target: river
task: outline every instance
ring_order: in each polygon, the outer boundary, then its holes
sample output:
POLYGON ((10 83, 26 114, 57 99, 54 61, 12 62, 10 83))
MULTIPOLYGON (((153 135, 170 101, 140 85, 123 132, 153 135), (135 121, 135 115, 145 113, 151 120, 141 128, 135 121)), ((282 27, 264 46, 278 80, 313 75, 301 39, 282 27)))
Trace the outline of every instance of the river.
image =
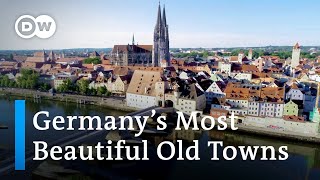
MULTIPOLYGON (((165 137, 151 136, 145 137, 153 144, 158 144, 165 139, 175 140, 182 139, 184 143, 184 150, 192 144, 192 140, 199 140, 199 151, 201 160, 197 161, 179 161, 175 160, 165 161, 161 161, 156 158, 149 158, 152 160, 145 162, 141 161, 137 162, 118 162, 100 163, 77 162, 71 163, 67 162, 63 162, 61 166, 71 169, 75 169, 83 172, 82 176, 87 177, 79 179, 94 179, 104 177, 115 179, 246 179, 320 179, 320 146, 315 144, 308 144, 297 142, 275 139, 228 131, 224 132, 214 131, 207 132, 201 131, 185 131, 183 132, 171 132, 175 136, 165 137), (277 147, 285 145, 288 146, 289 158, 284 161, 262 161, 258 160, 250 161, 244 161, 239 157, 232 161, 221 160, 217 161, 210 161, 212 153, 211 149, 207 147, 207 141, 222 140, 226 146, 236 146, 243 145, 248 146, 259 145, 257 146, 266 145, 277 147), (100 174, 96 177, 94 174, 100 174)), ((33 141, 42 140, 51 143, 75 133, 74 131, 56 131, 52 129, 47 131, 38 131, 33 126, 32 119, 35 113, 44 110, 50 112, 50 117, 73 115, 88 115, 92 116, 97 115, 103 117, 109 115, 115 116, 127 114, 126 113, 97 106, 85 105, 79 105, 70 103, 51 101, 40 101, 36 102, 32 99, 26 100, 26 151, 33 150, 33 141)), ((7 125, 9 129, 0 129, 0 135, 1 139, 0 144, 0 162, 14 156, 14 99, 20 98, 6 97, 0 97, 0 125, 7 125)), ((31 173, 37 168, 41 162, 37 162, 27 166, 27 171, 10 173, 10 175, 3 175, 3 179, 20 178, 35 178, 31 173)), ((94 139, 97 141, 103 141, 104 136, 94 139)), ((155 154, 151 149, 149 155, 151 156, 155 154)), ((217 156, 222 157, 221 150, 217 156)), ((75 126, 80 125, 75 122, 75 126)))

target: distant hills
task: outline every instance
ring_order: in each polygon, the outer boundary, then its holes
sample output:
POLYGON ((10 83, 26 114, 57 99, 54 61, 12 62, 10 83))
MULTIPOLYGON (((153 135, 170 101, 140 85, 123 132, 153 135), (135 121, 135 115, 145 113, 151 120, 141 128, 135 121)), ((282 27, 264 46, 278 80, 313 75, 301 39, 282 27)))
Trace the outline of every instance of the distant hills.
MULTIPOLYGON (((174 52, 183 50, 184 51, 191 50, 206 51, 204 50, 211 51, 222 51, 220 50, 226 51, 247 50, 249 49, 272 52, 275 51, 290 51, 292 50, 292 46, 266 46, 262 47, 238 47, 218 48, 170 48, 170 50, 174 52)), ((69 49, 46 49, 44 50, 48 52, 52 50, 56 53, 62 53, 71 54, 69 53, 77 54, 86 53, 96 51, 100 53, 106 53, 110 52, 113 48, 71 48, 69 49)), ((39 51, 43 51, 43 49, 36 49, 34 50, 0 50, 0 55, 8 55, 10 54, 23 55, 32 56, 34 52, 39 51)), ((301 46, 301 50, 306 52, 311 50, 316 51, 320 50, 320 46, 301 46)))

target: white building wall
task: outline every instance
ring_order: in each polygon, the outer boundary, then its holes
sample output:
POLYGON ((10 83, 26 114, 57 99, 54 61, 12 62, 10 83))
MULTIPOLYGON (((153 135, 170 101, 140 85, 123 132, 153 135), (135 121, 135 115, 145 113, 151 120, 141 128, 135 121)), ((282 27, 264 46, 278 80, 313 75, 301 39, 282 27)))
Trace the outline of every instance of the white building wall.
POLYGON ((286 95, 286 99, 297 100, 304 100, 304 94, 298 89, 290 89, 288 93, 286 95))
POLYGON ((275 117, 276 117, 280 118, 283 117, 284 104, 282 103, 279 103, 275 104, 275 117))
POLYGON ((273 117, 274 117, 275 107, 273 103, 264 102, 260 102, 260 116, 273 117))
POLYGON ((249 102, 248 109, 248 115, 255 116, 259 116, 260 104, 259 102, 249 102))
POLYGON ((248 100, 244 100, 230 99, 226 99, 227 102, 233 107, 244 108, 248 108, 248 104, 249 104, 248 100))
POLYGON ((243 122, 244 125, 249 126, 264 128, 265 128, 276 131, 282 132, 286 132, 286 131, 290 132, 294 132, 302 134, 317 135, 318 133, 318 125, 317 123, 307 122, 296 122, 283 120, 282 118, 275 118, 267 117, 269 118, 259 117, 247 116, 243 122))
POLYGON ((293 49, 292 54, 291 67, 295 68, 296 67, 299 65, 300 55, 300 48, 296 49, 293 49))
POLYGON ((175 107, 177 110, 187 114, 191 114, 193 112, 191 111, 196 111, 196 102, 195 100, 187 99, 179 99, 176 105, 175 106, 175 107))
POLYGON ((135 94, 128 93, 126 94, 127 106, 142 109, 154 106, 156 105, 156 97, 152 96, 139 95, 135 94))
POLYGON ((245 108, 239 109, 241 108, 230 108, 229 111, 229 113, 235 113, 233 114, 243 116, 247 115, 248 111, 249 110, 245 108))
POLYGON ((275 104, 273 103, 267 103, 269 102, 265 103, 265 115, 268 117, 274 117, 275 115, 275 104))
POLYGON ((221 91, 221 90, 217 84, 215 83, 217 82, 213 82, 208 89, 204 92, 205 94, 206 99, 207 103, 207 104, 211 104, 212 101, 214 97, 219 98, 221 98, 225 96, 225 93, 221 91))
POLYGON ((206 106, 206 99, 205 95, 201 95, 195 99, 191 99, 179 98, 174 106, 176 109, 182 112, 187 114, 191 114, 193 110, 194 111, 197 111, 202 112, 202 111, 206 106))
POLYGON ((220 71, 225 73, 229 75, 230 75, 231 71, 231 64, 221 63, 220 70, 220 71))

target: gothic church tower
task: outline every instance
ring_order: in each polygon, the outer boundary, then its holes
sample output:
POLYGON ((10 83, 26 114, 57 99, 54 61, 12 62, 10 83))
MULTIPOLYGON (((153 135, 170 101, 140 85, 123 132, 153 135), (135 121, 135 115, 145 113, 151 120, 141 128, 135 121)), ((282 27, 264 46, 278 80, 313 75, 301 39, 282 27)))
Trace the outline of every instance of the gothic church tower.
POLYGON ((166 20, 166 15, 165 8, 163 8, 163 12, 161 15, 161 7, 159 3, 158 11, 158 15, 156 25, 154 31, 154 36, 153 41, 154 39, 153 49, 153 53, 152 62, 153 66, 170 66, 170 62, 169 43, 169 37, 168 26, 166 20), (163 60, 165 60, 165 65, 162 64, 163 60))

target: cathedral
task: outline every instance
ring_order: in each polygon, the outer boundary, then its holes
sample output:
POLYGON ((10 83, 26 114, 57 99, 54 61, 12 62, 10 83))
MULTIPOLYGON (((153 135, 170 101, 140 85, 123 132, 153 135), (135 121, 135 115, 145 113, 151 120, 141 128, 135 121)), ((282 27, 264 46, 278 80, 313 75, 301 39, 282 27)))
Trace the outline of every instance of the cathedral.
POLYGON ((123 66, 137 65, 146 66, 162 67, 166 67, 170 66, 169 40, 168 26, 166 20, 166 15, 165 8, 163 8, 163 12, 161 14, 161 8, 159 3, 158 11, 157 20, 154 31, 153 45, 141 45, 135 44, 134 36, 132 40, 132 44, 122 45, 114 45, 114 46, 110 54, 110 60, 112 65, 123 66))
POLYGON ((170 62, 169 43, 169 37, 168 26, 166 20, 166 15, 165 8, 163 8, 163 12, 161 15, 161 8, 159 3, 157 20, 154 31, 154 36, 153 40, 154 40, 153 48, 152 61, 152 65, 157 67, 158 66, 165 67, 170 66, 170 62))
POLYGON ((132 44, 122 45, 114 45, 114 46, 110 54, 110 60, 112 65, 121 66, 128 66, 137 65, 146 66, 150 66, 152 62, 152 45, 141 45, 135 44, 134 37, 133 35, 132 44))

